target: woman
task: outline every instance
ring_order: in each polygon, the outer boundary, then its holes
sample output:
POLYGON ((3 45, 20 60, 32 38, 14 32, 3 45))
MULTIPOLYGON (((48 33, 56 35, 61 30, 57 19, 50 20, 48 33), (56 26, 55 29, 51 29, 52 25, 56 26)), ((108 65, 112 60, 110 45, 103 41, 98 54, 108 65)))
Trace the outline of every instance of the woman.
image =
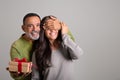
POLYGON ((55 16, 49 15, 51 16, 47 16, 42 19, 40 27, 41 29, 40 34, 40 38, 38 40, 34 42, 34 47, 33 51, 34 51, 32 60, 33 62, 33 69, 32 76, 32 80, 74 80, 73 77, 73 71, 72 73, 73 67, 73 60, 78 59, 82 53, 82 51, 80 47, 69 37, 67 33, 68 33, 68 28, 65 24, 60 22, 55 16))

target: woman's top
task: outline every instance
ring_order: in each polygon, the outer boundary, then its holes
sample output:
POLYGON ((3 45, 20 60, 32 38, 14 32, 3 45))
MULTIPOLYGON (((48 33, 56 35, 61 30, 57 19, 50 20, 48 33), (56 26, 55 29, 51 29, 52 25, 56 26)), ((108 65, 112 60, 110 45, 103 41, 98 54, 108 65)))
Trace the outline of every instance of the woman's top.
MULTIPOLYGON (((52 66, 47 69, 45 73, 45 79, 43 80, 74 80, 74 79, 73 76, 74 78, 73 70, 74 72, 73 68, 73 64, 74 62, 70 59, 68 58, 69 56, 74 60, 79 58, 82 53, 83 55, 82 49, 72 40, 71 39, 67 34, 66 34, 62 36, 63 40, 62 46, 58 49, 56 50, 52 50, 51 60, 52 64, 52 66)), ((33 67, 32 72, 32 80, 39 80, 39 73, 37 69, 38 68, 33 67)), ((35 54, 33 54, 33 58, 32 59, 33 65, 36 65, 35 56, 35 54)))

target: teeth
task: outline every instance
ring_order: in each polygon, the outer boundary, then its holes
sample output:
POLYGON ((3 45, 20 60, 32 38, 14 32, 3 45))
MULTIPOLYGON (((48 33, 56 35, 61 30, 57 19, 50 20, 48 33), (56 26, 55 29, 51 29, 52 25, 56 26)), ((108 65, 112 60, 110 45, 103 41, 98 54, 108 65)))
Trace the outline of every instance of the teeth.
POLYGON ((34 31, 32 31, 32 34, 38 34, 38 32, 34 31))
POLYGON ((56 33, 51 33, 52 36, 56 35, 54 34, 56 33))

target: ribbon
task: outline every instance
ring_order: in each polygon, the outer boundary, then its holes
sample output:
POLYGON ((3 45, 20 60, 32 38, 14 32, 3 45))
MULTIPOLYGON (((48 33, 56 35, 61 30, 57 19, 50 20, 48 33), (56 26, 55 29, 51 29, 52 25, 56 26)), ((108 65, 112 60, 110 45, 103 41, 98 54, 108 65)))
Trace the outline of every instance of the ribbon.
POLYGON ((22 62, 26 62, 26 59, 24 58, 20 59, 16 58, 13 60, 16 62, 18 62, 18 72, 21 72, 22 70, 22 62))

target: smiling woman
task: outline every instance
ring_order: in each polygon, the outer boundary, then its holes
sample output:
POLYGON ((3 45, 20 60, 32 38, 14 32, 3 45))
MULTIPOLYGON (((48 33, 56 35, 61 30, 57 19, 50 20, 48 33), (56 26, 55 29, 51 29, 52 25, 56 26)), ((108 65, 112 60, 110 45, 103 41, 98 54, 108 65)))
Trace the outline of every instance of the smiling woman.
POLYGON ((58 21, 58 19, 52 16, 49 17, 52 19, 48 19, 44 25, 43 28, 45 30, 45 34, 49 39, 51 43, 51 40, 53 40, 57 38, 58 34, 58 32, 61 28, 60 21, 58 21))
POLYGON ((32 71, 33 77, 32 75, 32 80, 65 80, 74 80, 73 71, 71 70, 75 69, 73 67, 73 60, 77 60, 81 55, 82 53, 82 49, 69 37, 68 32, 68 28, 65 24, 60 22, 56 17, 49 15, 51 16, 46 16, 42 19, 40 27, 41 27, 41 29, 40 38, 36 41, 35 42, 33 47, 34 47, 33 51, 34 51, 32 60, 33 64, 37 66, 37 68, 35 68, 33 67, 32 71))

